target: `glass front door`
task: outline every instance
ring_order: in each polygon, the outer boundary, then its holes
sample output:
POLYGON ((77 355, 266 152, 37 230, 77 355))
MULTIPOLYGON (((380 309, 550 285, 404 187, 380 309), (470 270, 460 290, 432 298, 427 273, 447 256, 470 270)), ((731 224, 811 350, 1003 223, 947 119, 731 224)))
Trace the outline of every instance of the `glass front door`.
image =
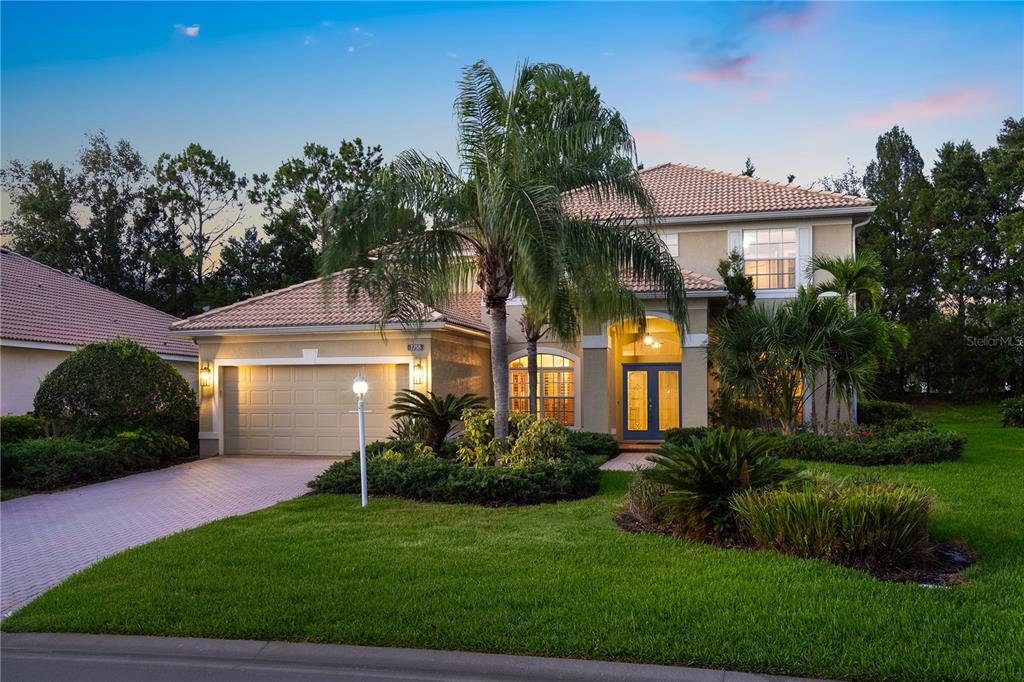
POLYGON ((681 426, 680 369, 679 364, 632 363, 623 365, 623 406, 624 440, 663 440, 667 430, 681 426))

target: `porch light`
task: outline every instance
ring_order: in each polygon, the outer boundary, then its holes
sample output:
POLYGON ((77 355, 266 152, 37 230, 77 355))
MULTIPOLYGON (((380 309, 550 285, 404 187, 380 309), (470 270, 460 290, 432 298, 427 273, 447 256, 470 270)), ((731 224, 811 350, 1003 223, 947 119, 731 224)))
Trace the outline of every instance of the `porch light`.
POLYGON ((643 344, 646 346, 653 346, 655 342, 654 338, 650 335, 649 334, 644 336, 643 340, 643 344))
POLYGON ((361 400, 365 396, 368 391, 368 384, 361 372, 358 373, 353 382, 352 388, 357 397, 361 400))
POLYGON ((414 365, 413 370, 413 383, 416 385, 423 385, 425 382, 425 370, 421 360, 417 360, 414 365))
POLYGON ((203 365, 199 372, 199 379, 201 387, 208 387, 212 385, 212 372, 209 365, 203 365))

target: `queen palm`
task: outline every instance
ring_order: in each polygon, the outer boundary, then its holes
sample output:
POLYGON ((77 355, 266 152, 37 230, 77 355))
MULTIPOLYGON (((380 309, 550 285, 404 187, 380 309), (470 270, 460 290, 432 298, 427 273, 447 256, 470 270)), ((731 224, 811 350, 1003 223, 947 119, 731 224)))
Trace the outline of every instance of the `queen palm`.
POLYGON ((496 436, 504 446, 508 435, 507 304, 514 288, 542 311, 557 309, 567 282, 616 280, 622 269, 659 284, 673 316, 682 326, 687 311, 682 275, 654 231, 651 200, 636 174, 634 144, 619 115, 605 107, 574 110, 572 100, 563 103, 551 130, 533 130, 513 114, 539 81, 565 70, 557 65, 520 66, 508 90, 484 61, 465 68, 455 105, 458 127, 459 167, 414 151, 403 152, 377 179, 374 198, 363 215, 347 229, 331 229, 344 218, 344 204, 325 214, 324 270, 330 272, 350 267, 350 292, 367 291, 381 307, 380 324, 396 321, 415 326, 426 308, 443 308, 474 282, 481 292, 489 321, 496 436), (618 197, 642 209, 645 220, 598 219, 566 213, 561 194, 568 185, 600 201, 618 197), (560 165, 563 183, 551 183, 548 167, 560 165))
POLYGON ((854 296, 873 310, 877 310, 882 300, 882 288, 880 281, 883 273, 880 260, 874 253, 866 252, 853 256, 840 257, 821 255, 813 256, 807 266, 808 274, 811 278, 818 271, 826 272, 831 276, 829 280, 813 287, 816 294, 833 293, 845 301, 854 296))

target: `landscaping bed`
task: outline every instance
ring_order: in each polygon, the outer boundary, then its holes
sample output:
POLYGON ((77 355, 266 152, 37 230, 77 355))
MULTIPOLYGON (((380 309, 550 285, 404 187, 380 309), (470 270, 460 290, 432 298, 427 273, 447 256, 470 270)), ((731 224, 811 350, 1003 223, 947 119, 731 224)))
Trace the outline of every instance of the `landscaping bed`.
POLYGON ((875 580, 860 570, 772 552, 740 551, 658 535, 624 533, 612 522, 632 477, 627 472, 604 472, 598 495, 560 504, 494 508, 429 503, 395 498, 372 498, 366 510, 353 495, 309 495, 249 515, 222 520, 118 554, 69 578, 3 622, 4 631, 84 632, 299 641, 433 648, 660 663, 839 679, 928 681, 1024 679, 1024 610, 1017 595, 1024 593, 1024 540, 1019 523, 1024 494, 1017 482, 1024 474, 1024 441, 1007 437, 999 422, 998 405, 938 407, 927 415, 941 429, 957 429, 969 438, 962 459, 927 465, 894 465, 870 468, 808 462, 807 468, 841 478, 868 472, 891 484, 914 485, 932 495, 930 531, 939 542, 968 539, 979 560, 964 572, 966 587, 946 589, 875 580))

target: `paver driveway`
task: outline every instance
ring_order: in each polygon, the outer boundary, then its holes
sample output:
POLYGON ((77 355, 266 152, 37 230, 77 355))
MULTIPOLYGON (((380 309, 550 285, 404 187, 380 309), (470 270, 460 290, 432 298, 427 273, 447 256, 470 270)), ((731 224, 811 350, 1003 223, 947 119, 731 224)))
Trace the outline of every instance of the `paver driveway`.
POLYGON ((328 466, 331 460, 323 458, 216 457, 51 494, 37 494, 0 503, 0 610, 5 616, 60 581, 100 559, 139 544, 224 517, 247 513, 308 492, 306 483, 328 466))

